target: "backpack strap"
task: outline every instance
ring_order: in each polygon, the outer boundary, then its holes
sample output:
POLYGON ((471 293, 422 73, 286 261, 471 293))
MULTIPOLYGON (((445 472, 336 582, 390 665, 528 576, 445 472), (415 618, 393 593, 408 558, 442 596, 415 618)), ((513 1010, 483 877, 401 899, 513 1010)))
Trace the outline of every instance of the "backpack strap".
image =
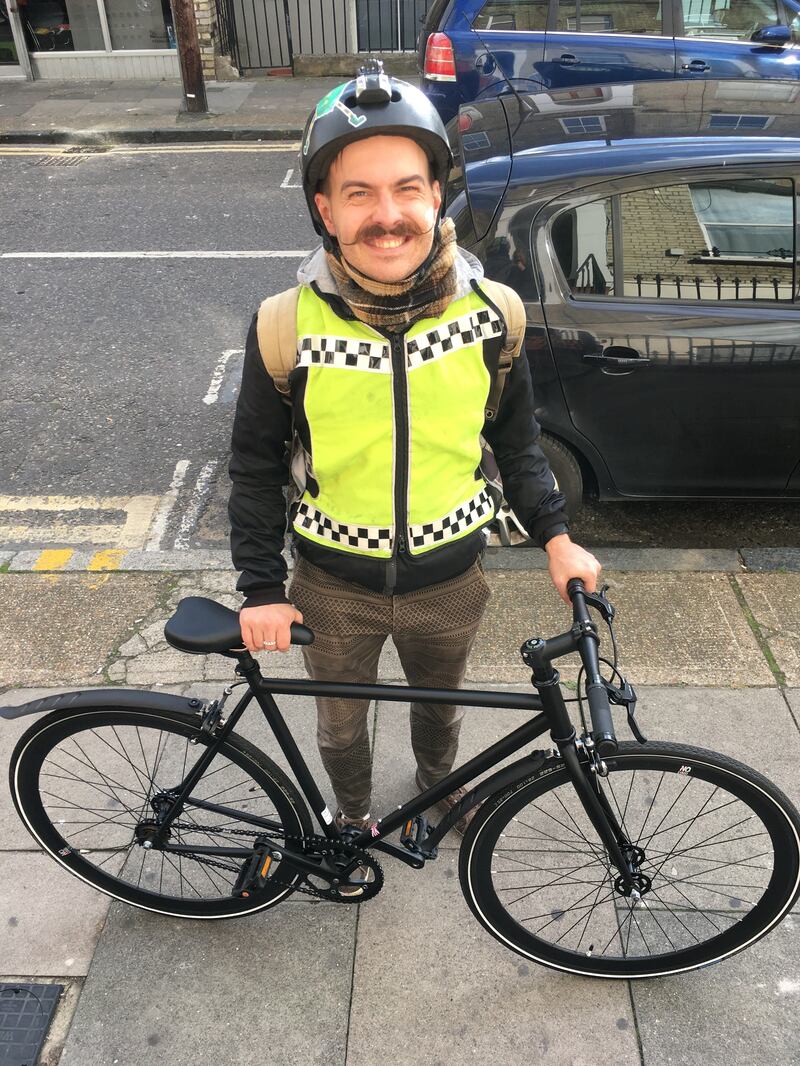
POLYGON ((513 364, 513 360, 519 356, 525 338, 526 316, 523 302, 518 294, 510 287, 485 277, 479 285, 484 294, 496 307, 505 321, 506 327, 505 340, 500 352, 496 376, 492 382, 486 403, 485 416, 488 421, 493 421, 496 416, 506 378, 513 364))
POLYGON ((259 308, 257 319, 257 335, 261 357, 267 371, 274 383, 276 388, 288 403, 289 393, 288 376, 295 367, 297 360, 297 309, 300 285, 269 297, 262 302, 259 308))

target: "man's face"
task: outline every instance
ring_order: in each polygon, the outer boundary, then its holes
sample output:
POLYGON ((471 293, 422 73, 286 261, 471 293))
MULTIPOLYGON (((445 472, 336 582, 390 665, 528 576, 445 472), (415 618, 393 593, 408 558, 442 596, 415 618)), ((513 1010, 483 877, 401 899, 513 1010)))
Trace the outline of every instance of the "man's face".
POLYGON ((328 232, 338 239, 343 257, 360 272, 378 281, 399 281, 410 275, 422 264, 432 248, 435 221, 441 202, 439 183, 430 181, 428 159, 422 148, 408 137, 377 135, 347 145, 330 166, 325 191, 316 193, 315 203, 328 232))

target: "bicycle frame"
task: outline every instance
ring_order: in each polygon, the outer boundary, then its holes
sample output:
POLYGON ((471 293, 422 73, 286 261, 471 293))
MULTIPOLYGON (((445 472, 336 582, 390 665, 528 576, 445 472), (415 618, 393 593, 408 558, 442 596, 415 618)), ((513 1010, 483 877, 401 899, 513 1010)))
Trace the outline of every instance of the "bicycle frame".
MULTIPOLYGON (((425 838, 423 847, 410 851, 383 839, 436 803, 548 731, 563 759, 581 803, 624 881, 629 884, 633 870, 623 851, 629 844, 601 791, 591 783, 580 761, 579 743, 558 684, 558 673, 550 666, 546 677, 540 668, 532 680, 540 693, 502 693, 468 689, 432 689, 393 685, 327 682, 304 679, 262 678, 258 662, 245 651, 230 654, 239 661, 235 671, 247 680, 248 688, 181 785, 170 791, 171 804, 161 825, 160 841, 170 822, 179 815, 183 804, 254 697, 258 703, 306 799, 327 837, 338 838, 333 818, 273 695, 300 695, 403 702, 420 702, 539 712, 534 717, 461 766, 436 785, 393 810, 351 840, 354 847, 368 847, 388 853, 419 869, 427 859, 435 856, 435 847, 462 813, 525 773, 537 771, 546 756, 537 751, 478 784, 425 838)), ((577 649, 577 636, 571 632, 537 643, 542 659, 564 655, 577 649)), ((277 827, 268 820, 227 810, 224 806, 192 799, 194 806, 224 814, 235 814, 241 820, 272 831, 277 827)), ((286 848, 287 858, 303 867, 311 865, 286 848)), ((236 849, 196 849, 212 854, 241 853, 236 849)))

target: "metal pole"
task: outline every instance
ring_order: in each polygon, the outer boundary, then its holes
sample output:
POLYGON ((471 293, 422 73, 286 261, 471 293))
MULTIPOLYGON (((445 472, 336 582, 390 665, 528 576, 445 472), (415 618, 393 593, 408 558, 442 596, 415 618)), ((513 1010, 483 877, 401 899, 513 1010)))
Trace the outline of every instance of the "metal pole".
POLYGON ((204 113, 208 111, 195 13, 192 0, 172 0, 173 13, 179 58, 186 108, 189 113, 204 113))

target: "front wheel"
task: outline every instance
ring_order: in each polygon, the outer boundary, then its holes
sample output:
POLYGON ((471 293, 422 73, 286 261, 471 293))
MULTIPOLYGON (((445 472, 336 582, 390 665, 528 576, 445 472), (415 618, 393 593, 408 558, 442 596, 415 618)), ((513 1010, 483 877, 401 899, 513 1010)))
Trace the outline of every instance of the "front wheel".
POLYGON ((468 905, 482 925, 503 944, 529 959, 566 972, 609 978, 662 977, 722 960, 760 939, 786 915, 800 892, 800 816, 786 797, 764 777, 738 762, 702 749, 656 742, 646 746, 622 744, 617 754, 606 760, 608 776, 597 780, 630 843, 638 871, 639 901, 628 895, 584 811, 561 759, 550 759, 536 775, 518 782, 484 802, 466 833, 460 849, 460 880, 468 905))
POLYGON ((114 898, 157 913, 187 918, 226 918, 271 908, 291 893, 300 875, 283 860, 268 864, 268 876, 257 890, 239 892, 240 876, 258 847, 258 834, 279 839, 310 834, 313 829, 306 805, 280 768, 246 740, 231 733, 190 794, 181 813, 168 830, 165 849, 153 843, 160 813, 212 738, 200 730, 200 717, 178 712, 107 707, 58 711, 35 723, 20 739, 10 761, 10 786, 17 810, 33 836, 49 854, 72 874, 114 898), (269 822, 269 830, 260 829, 253 817, 269 822), (221 848, 234 854, 216 854, 221 848))

